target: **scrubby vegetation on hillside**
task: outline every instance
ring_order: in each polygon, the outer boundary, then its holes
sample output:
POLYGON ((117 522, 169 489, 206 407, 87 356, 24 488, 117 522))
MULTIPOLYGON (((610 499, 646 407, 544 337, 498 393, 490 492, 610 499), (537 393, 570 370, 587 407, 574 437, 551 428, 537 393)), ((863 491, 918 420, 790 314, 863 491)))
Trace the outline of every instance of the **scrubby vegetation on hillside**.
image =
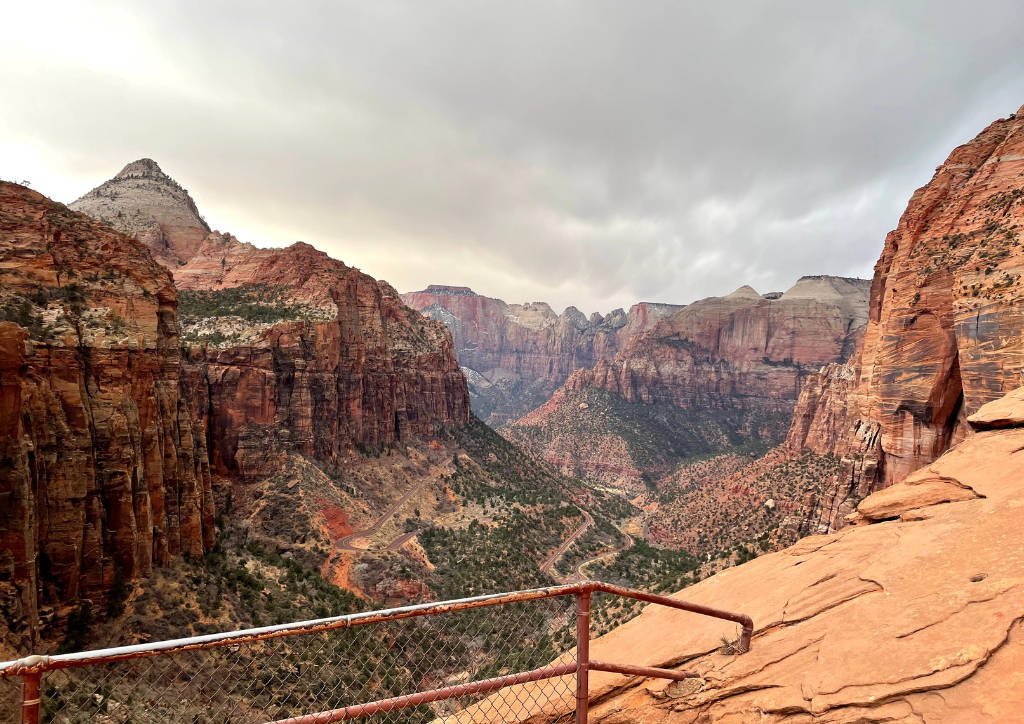
POLYGON ((740 560, 794 542, 798 537, 805 499, 818 493, 821 486, 838 474, 839 458, 806 452, 794 458, 787 458, 779 449, 763 457, 746 454, 731 453, 683 465, 661 485, 661 505, 649 522, 652 539, 695 555, 722 557, 735 550, 740 560))
POLYGON ((703 408, 683 409, 670 404, 630 402, 618 395, 604 390, 588 389, 568 394, 551 417, 541 426, 518 425, 502 431, 511 439, 522 443, 528 450, 545 450, 545 455, 567 460, 564 466, 580 477, 611 481, 624 476, 629 477, 628 470, 635 469, 644 483, 651 486, 686 459, 720 452, 755 441, 778 442, 786 435, 790 413, 730 408, 703 408))
POLYGON ((479 465, 482 474, 475 474, 467 469, 460 469, 452 480, 453 490, 462 497, 482 503, 489 500, 502 499, 510 503, 550 505, 569 500, 585 507, 601 519, 617 520, 630 516, 636 512, 628 502, 619 496, 593 488, 579 479, 562 474, 552 466, 528 452, 521 446, 508 441, 474 416, 469 424, 451 432, 452 438, 479 465))
POLYGON ((260 283, 216 290, 179 290, 178 316, 183 340, 204 343, 216 346, 251 341, 253 334, 274 324, 287 321, 329 321, 335 312, 331 306, 317 307, 295 301, 291 296, 289 287, 260 283))

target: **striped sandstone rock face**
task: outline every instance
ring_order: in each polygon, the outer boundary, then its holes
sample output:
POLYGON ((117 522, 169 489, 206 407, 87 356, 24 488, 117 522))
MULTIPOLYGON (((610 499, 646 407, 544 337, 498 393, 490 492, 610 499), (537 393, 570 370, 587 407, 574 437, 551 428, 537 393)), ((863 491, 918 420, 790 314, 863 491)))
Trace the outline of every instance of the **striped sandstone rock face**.
POLYGON ((955 149, 927 185, 915 192, 896 229, 888 234, 872 283, 869 320, 862 349, 844 372, 833 371, 812 382, 797 408, 790 446, 837 453, 845 458, 839 484, 820 501, 814 517, 820 530, 835 529, 862 496, 903 479, 908 473, 928 463, 973 432, 967 419, 984 405, 1020 385, 1024 365, 1024 107, 1015 116, 994 122, 969 142, 955 149))
POLYGON ((205 438, 200 422, 190 412, 194 391, 184 373, 176 317, 177 295, 170 274, 136 241, 23 187, 5 183, 0 184, 0 285, 5 322, 0 323, 0 491, 4 507, 0 516, 0 582, 5 617, 14 636, 32 636, 40 606, 59 608, 81 597, 99 601, 117 578, 143 576, 179 553, 200 555, 214 544, 214 510, 205 438))

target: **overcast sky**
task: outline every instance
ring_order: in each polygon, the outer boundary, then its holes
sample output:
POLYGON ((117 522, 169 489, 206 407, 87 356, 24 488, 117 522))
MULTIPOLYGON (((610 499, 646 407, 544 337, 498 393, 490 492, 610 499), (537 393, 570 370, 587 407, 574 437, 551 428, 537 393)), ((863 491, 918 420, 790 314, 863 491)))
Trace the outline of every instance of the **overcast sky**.
POLYGON ((639 300, 683 302, 750 284, 762 292, 785 289, 804 273, 869 276, 887 230, 894 227, 912 191, 927 181, 952 148, 1024 104, 1024 1, 757 2, 530 1, 185 2, 6 3, 0 25, 0 178, 22 180, 59 201, 70 202, 139 157, 151 157, 191 192, 211 226, 263 246, 304 240, 406 292, 433 283, 462 284, 511 302, 539 300, 601 312, 639 300))

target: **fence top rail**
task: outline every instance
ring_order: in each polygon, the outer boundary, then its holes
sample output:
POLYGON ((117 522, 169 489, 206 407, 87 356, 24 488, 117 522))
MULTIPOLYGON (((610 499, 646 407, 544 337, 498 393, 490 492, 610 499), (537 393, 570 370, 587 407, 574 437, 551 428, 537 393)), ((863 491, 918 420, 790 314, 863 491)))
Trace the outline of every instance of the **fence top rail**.
POLYGON ((100 663, 106 661, 141 657, 192 649, 225 646, 284 636, 306 634, 367 623, 376 623, 396 619, 452 612, 474 608, 574 594, 579 592, 586 584, 577 583, 558 586, 476 596, 439 602, 433 602, 354 613, 282 624, 132 645, 47 656, 34 655, 0 663, 0 678, 20 675, 23 671, 36 670, 41 671, 100 663))
POLYGON ((749 643, 752 622, 748 616, 690 603, 677 599, 592 581, 469 597, 465 598, 347 614, 303 621, 125 646, 53 655, 33 655, 0 663, 0 678, 19 676, 28 673, 83 666, 190 650, 227 646, 286 636, 308 634, 353 626, 435 614, 442 614, 477 608, 599 591, 741 623, 745 642, 749 643))

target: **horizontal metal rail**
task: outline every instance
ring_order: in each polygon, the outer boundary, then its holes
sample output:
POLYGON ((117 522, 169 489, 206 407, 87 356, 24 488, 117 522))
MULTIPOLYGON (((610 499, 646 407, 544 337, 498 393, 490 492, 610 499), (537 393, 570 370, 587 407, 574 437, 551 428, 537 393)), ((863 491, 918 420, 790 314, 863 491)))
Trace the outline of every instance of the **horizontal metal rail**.
POLYGON ((270 724, 327 724, 464 696, 491 692, 510 686, 576 674, 576 722, 587 723, 589 671, 594 670, 634 676, 680 680, 697 676, 691 673, 666 669, 592 660, 589 654, 590 632, 590 601, 593 593, 602 593, 641 601, 738 623, 743 628, 737 647, 741 654, 749 649, 754 624, 749 616, 663 596, 593 581, 399 607, 179 639, 51 656, 34 655, 0 663, 0 678, 20 678, 22 685, 22 723, 37 724, 40 710, 40 677, 47 672, 230 646, 290 636, 300 636, 334 630, 425 616, 448 614, 467 610, 569 596, 576 597, 576 662, 547 667, 399 696, 296 717, 276 720, 270 724))
POLYGON ((546 667, 526 672, 499 677, 381 700, 308 715, 278 720, 269 724, 324 724, 368 716, 379 713, 398 710, 436 701, 474 694, 487 693, 509 686, 562 676, 575 672, 577 668, 576 662, 562 665, 546 667))
POLYGON ((413 617, 450 613, 476 608, 529 601, 575 594, 583 583, 492 594, 433 603, 418 604, 374 611, 356 613, 285 624, 119 647, 48 656, 30 656, 0 663, 0 677, 19 676, 24 673, 35 671, 42 672, 66 668, 87 666, 124 660, 248 643, 275 638, 320 632, 361 625, 373 624, 413 617))
POLYGON ((684 680, 690 678, 696 678, 700 676, 696 673, 660 668, 612 663, 591 659, 589 663, 589 669, 594 670, 633 676, 642 676, 650 678, 663 678, 673 680, 684 680))

